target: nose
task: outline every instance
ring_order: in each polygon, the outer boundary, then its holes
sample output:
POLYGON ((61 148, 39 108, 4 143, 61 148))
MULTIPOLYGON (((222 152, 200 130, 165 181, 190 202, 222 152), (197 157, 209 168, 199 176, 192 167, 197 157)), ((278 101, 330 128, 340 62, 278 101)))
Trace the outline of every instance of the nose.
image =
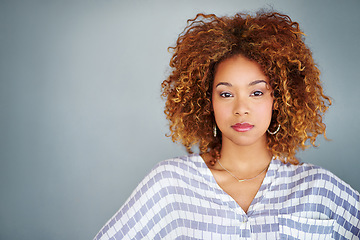
POLYGON ((250 107, 247 99, 245 98, 239 98, 234 101, 234 111, 233 109, 234 115, 240 115, 238 116, 247 115, 249 114, 250 107))

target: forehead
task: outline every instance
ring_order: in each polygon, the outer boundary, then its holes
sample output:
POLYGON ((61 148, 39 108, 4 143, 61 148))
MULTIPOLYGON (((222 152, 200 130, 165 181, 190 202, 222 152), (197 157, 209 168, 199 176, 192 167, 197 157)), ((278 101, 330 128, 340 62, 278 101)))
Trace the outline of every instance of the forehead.
POLYGON ((227 59, 219 63, 216 67, 214 77, 214 84, 221 82, 241 82, 248 83, 252 82, 256 80, 263 80, 268 83, 268 78, 264 73, 260 65, 256 62, 245 57, 241 55, 238 55, 227 59))

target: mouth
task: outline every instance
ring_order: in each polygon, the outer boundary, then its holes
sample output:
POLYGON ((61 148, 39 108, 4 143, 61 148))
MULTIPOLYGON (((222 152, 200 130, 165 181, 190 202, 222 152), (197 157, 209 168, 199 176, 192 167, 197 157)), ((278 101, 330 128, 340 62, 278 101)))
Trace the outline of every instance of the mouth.
POLYGON ((246 132, 250 130, 255 126, 248 123, 238 123, 236 124, 235 124, 231 126, 235 131, 240 132, 246 132))

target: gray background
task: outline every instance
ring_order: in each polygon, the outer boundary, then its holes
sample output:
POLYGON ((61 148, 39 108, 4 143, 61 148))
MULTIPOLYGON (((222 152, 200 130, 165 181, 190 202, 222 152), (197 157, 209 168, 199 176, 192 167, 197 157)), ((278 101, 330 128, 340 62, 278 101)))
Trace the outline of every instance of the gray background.
POLYGON ((168 131, 163 111, 163 102, 160 97, 160 84, 166 77, 169 71, 168 64, 170 56, 166 48, 173 44, 189 18, 193 18, 197 12, 233 15, 236 11, 253 10, 271 5, 276 9, 290 15, 292 19, 298 21, 307 35, 306 39, 321 70, 326 93, 335 100, 325 120, 330 141, 319 139, 320 147, 298 155, 301 159, 327 168, 358 190, 360 189, 359 160, 360 84, 359 78, 360 0, 332 1, 293 1, 289 0, 269 1, 260 0, 206 1, 125 1, 116 0, 96 1, 9 1, 0 1, 0 216, 0 239, 91 239, 124 202, 138 183, 157 162, 171 157, 185 154, 185 150, 164 136, 168 131))

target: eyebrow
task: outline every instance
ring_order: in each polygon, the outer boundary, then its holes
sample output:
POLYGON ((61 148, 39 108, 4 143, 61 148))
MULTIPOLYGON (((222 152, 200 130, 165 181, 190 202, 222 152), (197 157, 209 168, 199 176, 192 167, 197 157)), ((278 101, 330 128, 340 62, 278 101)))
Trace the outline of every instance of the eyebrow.
POLYGON ((251 86, 261 83, 269 84, 264 80, 256 80, 254 81, 250 83, 249 82, 249 86, 251 86))
MULTIPOLYGON (((265 80, 256 80, 254 81, 253 81, 248 84, 249 86, 253 86, 257 84, 263 83, 268 84, 265 80)), ((216 87, 221 86, 219 85, 229 86, 227 87, 232 87, 232 84, 227 82, 221 82, 217 84, 216 87)))

